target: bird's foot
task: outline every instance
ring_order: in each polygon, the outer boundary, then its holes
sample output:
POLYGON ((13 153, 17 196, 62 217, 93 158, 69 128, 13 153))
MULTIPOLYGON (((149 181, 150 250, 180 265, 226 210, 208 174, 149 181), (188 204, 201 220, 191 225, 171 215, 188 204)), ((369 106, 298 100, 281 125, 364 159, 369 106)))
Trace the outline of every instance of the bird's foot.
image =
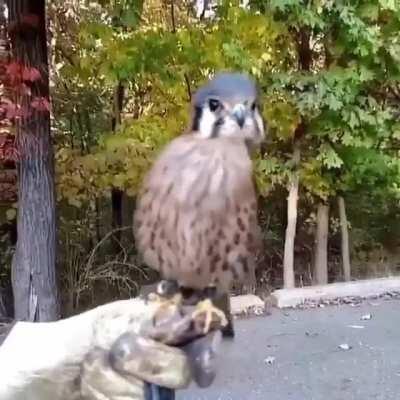
POLYGON ((227 325, 228 323, 227 319, 223 311, 213 305, 212 301, 209 299, 205 299, 197 304, 196 308, 193 312, 192 317, 194 321, 203 320, 203 334, 207 334, 211 330, 213 322, 218 321, 218 325, 223 327, 227 325))

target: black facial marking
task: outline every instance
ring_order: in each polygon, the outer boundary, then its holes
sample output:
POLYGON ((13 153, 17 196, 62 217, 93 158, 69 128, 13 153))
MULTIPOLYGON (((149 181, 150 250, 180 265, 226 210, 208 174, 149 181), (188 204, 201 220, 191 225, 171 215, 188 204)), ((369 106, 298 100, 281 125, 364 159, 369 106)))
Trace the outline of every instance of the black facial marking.
POLYGON ((203 112, 201 107, 196 106, 195 108, 194 106, 194 112, 192 126, 192 131, 198 131, 200 126, 200 120, 203 112))
POLYGON ((216 111, 220 106, 221 104, 219 100, 218 99, 214 99, 213 98, 209 99, 209 107, 212 112, 216 111))
POLYGON ((215 138, 219 136, 219 131, 221 126, 222 126, 224 122, 223 118, 218 118, 214 124, 213 129, 211 134, 211 138, 215 138))

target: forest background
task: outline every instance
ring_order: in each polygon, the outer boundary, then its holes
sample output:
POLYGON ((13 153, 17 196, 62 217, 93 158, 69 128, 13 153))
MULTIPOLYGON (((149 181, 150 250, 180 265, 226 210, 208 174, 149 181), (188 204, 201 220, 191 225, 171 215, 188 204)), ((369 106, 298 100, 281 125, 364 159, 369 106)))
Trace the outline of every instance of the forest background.
POLYGON ((27 0, 10 1, 1 4, 3 11, 8 7, 8 19, 3 12, 1 35, 1 85, 0 180, 0 315, 39 320, 54 319, 115 298, 137 295, 141 287, 157 278, 137 257, 131 228, 137 189, 159 150, 187 127, 190 99, 196 88, 218 70, 238 70, 250 73, 260 85, 262 112, 268 126, 268 137, 254 163, 265 249, 258 256, 257 293, 265 296, 273 289, 398 274, 400 267, 400 2, 396 0, 366 0, 344 1, 318 0, 251 0, 245 4, 234 0, 209 1, 169 0, 57 0, 31 8, 27 0))

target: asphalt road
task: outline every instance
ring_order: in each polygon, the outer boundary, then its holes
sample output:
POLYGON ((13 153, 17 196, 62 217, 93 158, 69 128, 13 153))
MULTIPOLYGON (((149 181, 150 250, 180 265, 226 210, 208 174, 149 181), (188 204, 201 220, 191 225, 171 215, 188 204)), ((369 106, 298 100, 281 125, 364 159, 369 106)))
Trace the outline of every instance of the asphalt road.
POLYGON ((400 301, 375 300, 374 302, 366 302, 356 308, 346 305, 307 310, 273 311, 271 316, 259 317, 236 321, 236 340, 232 343, 224 343, 220 350, 219 373, 213 385, 207 389, 190 388, 178 394, 177 400, 373 400, 400 400, 400 301), (360 319, 367 314, 371 314, 371 320, 360 319), (348 345, 350 349, 341 349, 339 345, 348 345))

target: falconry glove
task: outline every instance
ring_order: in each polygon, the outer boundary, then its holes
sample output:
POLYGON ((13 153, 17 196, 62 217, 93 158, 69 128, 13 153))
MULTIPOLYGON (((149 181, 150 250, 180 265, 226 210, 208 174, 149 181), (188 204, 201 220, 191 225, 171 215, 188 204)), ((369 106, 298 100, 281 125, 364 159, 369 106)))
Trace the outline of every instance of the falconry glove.
POLYGON ((44 323, 17 322, 0 348, 0 399, 5 400, 68 400, 76 399, 99 400, 133 400, 152 399, 149 389, 157 385, 164 388, 177 389, 186 388, 193 379, 201 386, 208 386, 214 380, 213 360, 218 338, 214 331, 220 328, 220 322, 216 314, 209 332, 204 331, 204 315, 193 307, 183 308, 172 301, 160 303, 157 299, 152 300, 132 299, 110 303, 60 321, 44 323))

